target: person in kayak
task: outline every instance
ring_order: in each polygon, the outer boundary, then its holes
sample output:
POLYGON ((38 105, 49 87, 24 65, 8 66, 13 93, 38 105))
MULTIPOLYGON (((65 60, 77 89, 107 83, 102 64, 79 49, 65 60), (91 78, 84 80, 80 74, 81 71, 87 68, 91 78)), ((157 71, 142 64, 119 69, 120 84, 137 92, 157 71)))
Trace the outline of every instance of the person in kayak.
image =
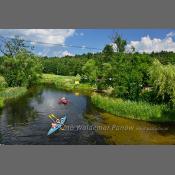
POLYGON ((51 125, 52 128, 55 128, 57 125, 58 124, 60 123, 60 119, 56 119, 55 122, 52 122, 51 125))
POLYGON ((69 103, 69 100, 64 97, 63 97, 59 99, 58 103, 60 104, 64 104, 65 105, 69 103))
POLYGON ((54 128, 58 125, 57 124, 61 123, 60 122, 60 119, 56 117, 55 116, 54 114, 50 114, 49 117, 53 122, 51 123, 51 127, 54 128))
POLYGON ((65 103, 69 102, 67 101, 69 100, 64 97, 63 97, 59 100, 61 100, 61 102, 65 103))

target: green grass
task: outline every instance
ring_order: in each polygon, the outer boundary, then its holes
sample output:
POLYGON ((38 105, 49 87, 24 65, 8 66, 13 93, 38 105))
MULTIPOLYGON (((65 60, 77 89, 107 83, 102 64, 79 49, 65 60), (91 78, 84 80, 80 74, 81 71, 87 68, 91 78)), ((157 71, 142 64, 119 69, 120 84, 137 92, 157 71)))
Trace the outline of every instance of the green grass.
POLYGON ((25 87, 11 87, 4 89, 0 91, 0 107, 1 109, 4 105, 4 101, 7 99, 17 98, 18 97, 23 95, 27 92, 27 88, 25 87))
POLYGON ((91 98, 92 101, 97 107, 106 111, 117 116, 123 117, 140 120, 151 121, 175 121, 174 112, 169 112, 167 107, 164 105, 154 105, 144 102, 139 102, 127 101, 120 99, 115 99, 110 97, 102 96, 98 94, 93 94, 91 98))
POLYGON ((93 91, 94 87, 93 87, 89 84, 81 84, 81 83, 77 85, 75 83, 76 77, 74 76, 63 76, 51 74, 44 74, 43 73, 42 78, 40 81, 41 84, 54 84, 57 88, 66 90, 71 91, 86 91, 90 92, 88 91, 93 91))

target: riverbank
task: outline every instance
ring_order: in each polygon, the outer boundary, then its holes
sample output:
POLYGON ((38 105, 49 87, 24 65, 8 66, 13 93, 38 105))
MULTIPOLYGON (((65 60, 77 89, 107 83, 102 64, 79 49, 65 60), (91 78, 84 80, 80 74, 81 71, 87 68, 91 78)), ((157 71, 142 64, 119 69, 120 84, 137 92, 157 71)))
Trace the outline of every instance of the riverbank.
POLYGON ((122 99, 113 98, 105 96, 100 95, 96 93, 91 96, 91 98, 92 102, 95 106, 108 112, 114 115, 127 118, 139 120, 159 122, 164 122, 175 121, 174 115, 175 117, 175 112, 173 111, 169 111, 169 109, 164 105, 155 105, 144 102, 140 102, 126 101, 122 99))
POLYGON ((92 92, 95 88, 95 86, 91 86, 91 85, 86 83, 86 84, 79 83, 78 78, 74 76, 65 76, 50 74, 44 74, 43 73, 42 78, 39 83, 44 84, 54 84, 57 88, 70 91, 77 91, 88 92, 92 92), (76 85, 76 81, 78 82, 76 85))
POLYGON ((23 95, 27 92, 27 88, 25 87, 7 87, 9 88, 5 88, 1 90, 0 91, 0 107, 1 109, 4 105, 5 100, 13 98, 15 98, 19 97, 23 95))
POLYGON ((132 119, 147 121, 162 122, 164 122, 175 121, 175 111, 171 111, 165 106, 167 105, 156 105, 145 102, 138 102, 122 100, 123 99, 112 98, 107 96, 103 96, 97 93, 92 94, 96 88, 95 86, 91 86, 90 84, 75 84, 76 80, 77 82, 77 77, 73 76, 63 76, 51 74, 43 74, 41 79, 40 82, 42 84, 52 84, 56 86, 57 88, 70 91, 74 91, 75 92, 80 91, 90 95, 91 97, 92 103, 97 107, 116 116, 132 119))

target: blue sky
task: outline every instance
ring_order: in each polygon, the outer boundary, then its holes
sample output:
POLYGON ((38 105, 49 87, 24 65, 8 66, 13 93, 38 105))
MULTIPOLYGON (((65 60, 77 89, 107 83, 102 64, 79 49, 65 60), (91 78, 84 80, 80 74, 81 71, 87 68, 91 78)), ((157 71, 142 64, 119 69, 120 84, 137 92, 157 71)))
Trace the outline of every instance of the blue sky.
POLYGON ((111 44, 111 36, 115 31, 119 33, 123 38, 127 40, 128 43, 127 48, 129 52, 130 46, 134 46, 138 52, 148 52, 165 50, 170 51, 175 51, 175 29, 0 29, 0 36, 7 37, 12 37, 12 38, 16 35, 18 35, 25 40, 30 40, 35 47, 34 52, 39 55, 46 56, 59 56, 80 54, 90 52, 95 52, 99 50, 86 49, 86 47, 103 49, 106 44, 111 44), (39 45, 37 41, 45 43, 53 43, 58 44, 65 45, 65 47, 55 46, 47 44, 39 45), (80 46, 83 48, 66 47, 66 45, 80 46))

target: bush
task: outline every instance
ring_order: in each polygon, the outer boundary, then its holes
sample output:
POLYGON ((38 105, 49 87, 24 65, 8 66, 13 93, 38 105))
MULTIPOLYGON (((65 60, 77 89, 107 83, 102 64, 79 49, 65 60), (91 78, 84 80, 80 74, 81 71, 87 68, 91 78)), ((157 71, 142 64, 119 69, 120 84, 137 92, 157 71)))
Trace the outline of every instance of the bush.
POLYGON ((7 83, 2 75, 1 77, 0 75, 0 89, 2 89, 6 87, 7 87, 7 83))
POLYGON ((4 60, 4 61, 1 66, 0 70, 6 81, 10 87, 23 86, 30 86, 37 83, 37 82, 40 77, 42 70, 42 65, 37 57, 32 54, 25 51, 19 53, 14 57, 6 57, 4 60))

